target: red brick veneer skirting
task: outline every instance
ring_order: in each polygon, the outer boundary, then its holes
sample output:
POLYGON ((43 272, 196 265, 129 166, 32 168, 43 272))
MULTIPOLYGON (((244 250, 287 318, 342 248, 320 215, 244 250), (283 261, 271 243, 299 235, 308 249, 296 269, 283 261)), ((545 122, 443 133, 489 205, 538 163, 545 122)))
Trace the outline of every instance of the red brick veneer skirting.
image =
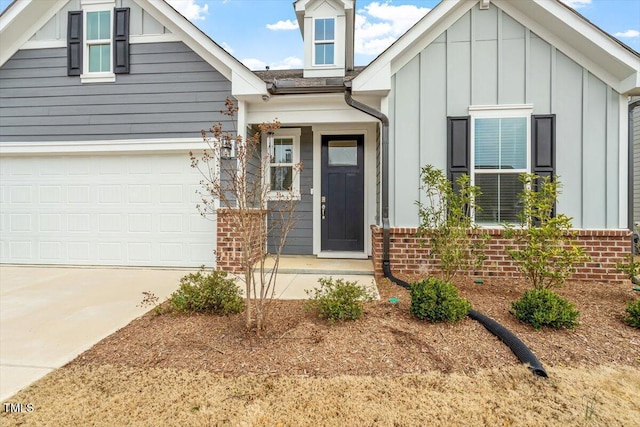
MULTIPOLYGON (((620 262, 627 262, 631 249, 631 230, 577 230, 576 240, 582 245, 591 259, 577 266, 576 272, 571 279, 585 281, 623 282, 629 279, 626 275, 618 271, 616 265, 620 262)), ((437 271, 435 260, 429 257, 430 249, 428 243, 422 248, 419 244, 419 239, 415 235, 418 229, 398 227, 390 229, 390 258, 392 273, 397 274, 429 274, 437 271)), ((511 245, 512 241, 502 237, 503 229, 482 229, 490 234, 491 238, 484 251, 487 257, 479 274, 481 276, 511 277, 522 277, 516 266, 504 249, 511 245)), ((372 255, 375 274, 377 278, 383 277, 382 260, 383 231, 381 227, 372 226, 372 255)))

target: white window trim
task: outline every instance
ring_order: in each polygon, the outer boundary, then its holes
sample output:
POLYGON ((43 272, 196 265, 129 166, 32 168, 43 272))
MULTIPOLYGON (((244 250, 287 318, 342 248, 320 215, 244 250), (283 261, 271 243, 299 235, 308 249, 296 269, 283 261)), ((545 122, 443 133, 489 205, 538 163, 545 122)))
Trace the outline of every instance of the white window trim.
POLYGON ((82 83, 107 83, 116 81, 116 76, 113 72, 113 25, 115 2, 108 0, 82 0, 83 20, 83 72, 80 77, 82 83), (88 12, 99 12, 102 11, 110 11, 109 42, 110 72, 89 72, 89 46, 92 44, 104 44, 104 40, 88 42, 87 37, 87 26, 88 22, 87 15, 88 12))
MULTIPOLYGON (((533 113, 533 105, 529 104, 518 104, 516 105, 480 105, 470 106, 468 111, 471 120, 470 127, 470 181, 471 185, 475 185, 475 175, 485 173, 530 173, 531 169, 531 116, 533 113), (526 118, 527 127, 526 134, 526 169, 521 169, 509 170, 509 172, 498 172, 494 169, 480 169, 476 172, 475 165, 475 119, 498 118, 512 118, 514 117, 521 117, 526 118)), ((502 224, 496 223, 483 223, 478 225, 482 227, 491 228, 502 228, 502 224)), ((472 217, 475 223, 475 210, 472 210, 472 217)))
POLYGON ((326 67, 330 67, 335 66, 336 62, 336 40, 335 36, 336 28, 336 17, 318 17, 313 19, 313 40, 312 63, 314 67, 320 67, 318 68, 326 67), (316 40, 315 36, 316 32, 316 25, 318 20, 326 20, 328 19, 333 20, 334 26, 334 35, 333 39, 329 40, 316 40), (333 44, 334 50, 333 59, 332 63, 328 64, 316 64, 316 46, 321 44, 333 44))
MULTIPOLYGON (((293 141, 293 153, 291 166, 293 166, 292 187, 291 191, 269 191, 266 198, 270 201, 283 200, 300 200, 301 196, 300 189, 300 177, 301 173, 295 171, 295 165, 300 164, 300 144, 301 128, 286 128, 274 130, 274 139, 291 138, 293 141)), ((281 165, 288 166, 288 163, 270 163, 270 154, 267 140, 265 135, 263 140, 262 149, 262 155, 267 167, 266 173, 264 175, 265 185, 270 185, 271 181, 271 167, 281 165)))

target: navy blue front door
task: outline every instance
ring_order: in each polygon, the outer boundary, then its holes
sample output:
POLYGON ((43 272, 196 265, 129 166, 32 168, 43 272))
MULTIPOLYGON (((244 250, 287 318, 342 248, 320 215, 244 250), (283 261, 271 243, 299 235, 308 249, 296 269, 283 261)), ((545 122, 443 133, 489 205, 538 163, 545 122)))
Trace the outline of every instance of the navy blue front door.
POLYGON ((364 251, 364 135, 323 135, 322 140, 321 158, 322 169, 321 214, 321 251, 364 251))

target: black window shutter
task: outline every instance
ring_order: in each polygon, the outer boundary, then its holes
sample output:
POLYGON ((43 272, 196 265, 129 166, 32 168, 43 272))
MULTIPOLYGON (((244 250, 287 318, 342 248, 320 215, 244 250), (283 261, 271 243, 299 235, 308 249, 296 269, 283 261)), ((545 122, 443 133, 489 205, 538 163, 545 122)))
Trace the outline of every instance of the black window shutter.
POLYGON ((113 45, 113 69, 115 74, 127 74, 130 72, 129 49, 129 8, 114 8, 114 22, 113 45))
POLYGON ((553 178, 555 171, 556 156, 555 147, 555 114, 549 115, 532 115, 532 172, 543 177, 548 176, 553 178))
MULTIPOLYGON (((556 156, 556 146, 555 142, 556 136, 555 122, 556 118, 554 113, 547 115, 532 115, 532 134, 531 138, 532 144, 532 173, 542 177, 549 177, 553 180, 555 176, 556 156)), ((555 216, 555 204, 552 213, 555 216)), ((534 183, 536 190, 538 183, 534 183)))
POLYGON ((68 11, 67 58, 68 76, 78 76, 82 74, 83 46, 83 15, 82 11, 68 11))
POLYGON ((469 116, 463 117, 447 117, 447 165, 448 169, 447 173, 448 177, 454 184, 459 177, 464 174, 470 175, 470 123, 471 121, 469 116))

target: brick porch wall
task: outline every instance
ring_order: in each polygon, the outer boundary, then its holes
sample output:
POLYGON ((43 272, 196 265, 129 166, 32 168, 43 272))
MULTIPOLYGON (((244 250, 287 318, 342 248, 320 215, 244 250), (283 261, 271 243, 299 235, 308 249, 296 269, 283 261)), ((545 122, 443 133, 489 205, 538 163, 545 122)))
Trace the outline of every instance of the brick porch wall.
POLYGON ((257 262, 260 254, 265 252, 261 246, 265 244, 266 240, 266 211, 255 210, 243 213, 248 216, 243 221, 239 210, 222 208, 217 210, 217 224, 216 251, 217 269, 236 274, 243 273, 242 266, 242 250, 243 240, 241 232, 243 224, 252 230, 251 246, 252 250, 251 255, 252 262, 257 262))
MULTIPOLYGON (((576 239, 583 247, 591 259, 587 262, 577 265, 575 274, 570 279, 584 281, 626 282, 628 278, 625 274, 617 271, 616 265, 620 262, 627 262, 630 252, 631 232, 627 230, 578 230, 576 239)), ((397 274, 429 274, 437 271, 435 260, 429 257, 430 249, 428 243, 423 247, 419 247, 419 239, 414 236, 418 228, 403 228, 399 227, 390 229, 390 258, 392 273, 397 274)), ((522 277, 517 267, 506 252, 504 248, 514 244, 509 240, 502 237, 503 229, 482 229, 492 236, 485 249, 487 258, 479 272, 479 276, 522 277)), ((372 235, 372 256, 376 278, 383 277, 382 264, 383 228, 373 225, 371 229, 372 235)))

